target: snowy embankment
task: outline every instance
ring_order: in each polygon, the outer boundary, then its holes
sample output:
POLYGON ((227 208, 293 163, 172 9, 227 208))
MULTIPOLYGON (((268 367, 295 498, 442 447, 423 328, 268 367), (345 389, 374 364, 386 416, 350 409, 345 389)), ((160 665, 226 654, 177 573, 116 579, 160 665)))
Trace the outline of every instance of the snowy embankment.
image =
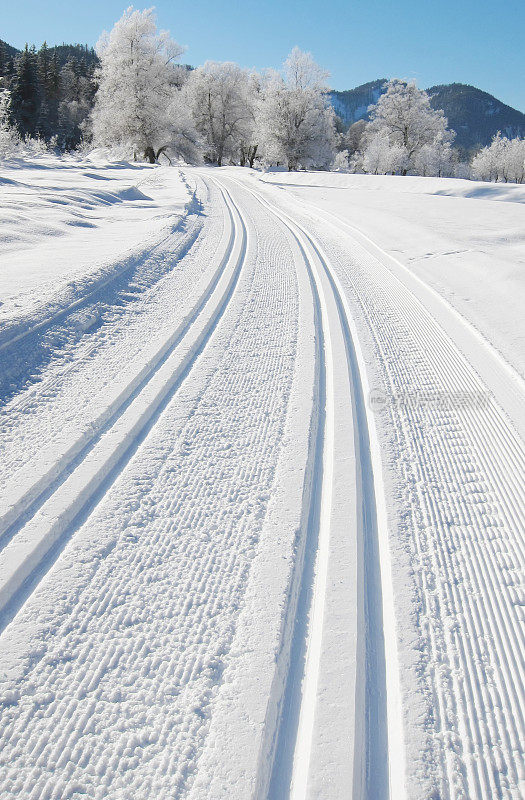
POLYGON ((173 230, 184 216, 192 191, 173 170, 162 170, 126 162, 110 163, 95 154, 82 160, 44 155, 31 162, 16 158, 0 165, 0 187, 2 210, 0 221, 0 345, 17 333, 58 313, 142 259, 148 247, 173 230))
POLYGON ((475 182, 460 179, 341 174, 324 172, 288 173, 279 171, 266 173, 260 180, 277 185, 348 222, 401 262, 445 298, 491 342, 521 375, 525 376, 525 332, 523 324, 523 298, 525 294, 525 185, 475 182))

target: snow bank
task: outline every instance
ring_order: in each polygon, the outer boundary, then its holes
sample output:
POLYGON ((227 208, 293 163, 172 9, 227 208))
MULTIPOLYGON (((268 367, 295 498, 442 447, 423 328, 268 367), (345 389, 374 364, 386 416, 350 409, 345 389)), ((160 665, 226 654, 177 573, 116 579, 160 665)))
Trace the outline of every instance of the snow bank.
POLYGON ((86 280, 91 284, 110 275, 114 265, 157 240, 179 223, 191 198, 191 188, 182 180, 179 170, 120 162, 111 163, 95 155, 82 160, 45 155, 32 161, 14 158, 0 167, 0 184, 2 195, 2 213, 0 220, 0 325, 9 327, 13 320, 30 317, 60 293, 68 297, 71 283, 86 280))
POLYGON ((368 175, 325 172, 290 172, 278 170, 272 170, 260 177, 265 182, 291 186, 295 185, 322 188, 338 188, 395 193, 423 194, 447 196, 462 198, 493 200, 517 203, 525 203, 525 185, 479 182, 463 179, 413 176, 368 175))

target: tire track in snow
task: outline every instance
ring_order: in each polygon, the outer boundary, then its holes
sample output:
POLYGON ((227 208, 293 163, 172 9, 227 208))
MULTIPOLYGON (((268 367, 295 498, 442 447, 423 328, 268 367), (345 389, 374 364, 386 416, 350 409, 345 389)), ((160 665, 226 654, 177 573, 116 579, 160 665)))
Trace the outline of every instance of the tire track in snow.
MULTIPOLYGON (((321 438, 317 441, 309 529, 310 547, 316 551, 306 553, 289 676, 277 744, 277 752, 269 795, 277 799, 288 793, 293 800, 309 797, 338 798, 345 795, 381 799, 390 796, 387 735, 387 696, 382 611, 382 578, 389 582, 389 561, 380 569, 376 493, 382 494, 377 443, 373 441, 375 466, 373 470, 369 429, 374 425, 367 415, 362 386, 364 364, 356 351, 341 288, 325 254, 310 233, 288 215, 270 205, 265 198, 239 181, 232 180, 251 194, 291 231, 298 244, 310 278, 315 305, 320 355, 321 438), (344 551, 350 543, 352 565, 343 572, 336 566, 349 557, 344 551), (341 644, 341 634, 354 640, 349 653, 341 644), (346 380, 342 379, 341 362, 346 363, 346 380), (338 728, 337 744, 330 728, 338 728), (341 698, 355 694, 350 704, 341 698), (342 584, 335 592, 334 583, 342 584)), ((393 796, 403 796, 403 747, 401 738, 391 748, 400 761, 396 764, 397 776, 393 796)), ((391 712, 399 713, 397 675, 390 670, 388 699, 392 701, 391 712)), ((381 513, 381 535, 385 534, 386 517, 381 513)), ((398 724, 391 722, 392 732, 399 734, 398 724)))
POLYGON ((81 438, 58 463, 5 514, 9 523, 14 516, 15 523, 5 531, 0 559, 0 627, 5 627, 43 574, 52 564, 78 524, 78 519, 100 493, 104 494, 122 470, 190 370, 211 336, 231 297, 239 277, 247 247, 247 229, 241 214, 229 195, 222 192, 230 223, 230 231, 226 252, 199 302, 190 315, 164 345, 153 360, 118 396, 114 405, 105 410, 98 423, 92 424, 91 439, 81 438))

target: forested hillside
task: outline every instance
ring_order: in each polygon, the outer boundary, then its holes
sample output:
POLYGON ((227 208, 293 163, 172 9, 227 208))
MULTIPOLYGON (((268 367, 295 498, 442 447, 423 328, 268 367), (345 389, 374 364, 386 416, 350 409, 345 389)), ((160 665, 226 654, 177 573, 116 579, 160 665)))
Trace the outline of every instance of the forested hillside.
MULTIPOLYGON (((459 83, 435 86, 427 90, 431 105, 434 109, 443 111, 448 120, 449 127, 456 132, 455 146, 464 151, 471 151, 489 144, 498 131, 508 137, 525 136, 525 114, 503 103, 491 95, 475 87, 459 83)), ((376 103, 387 87, 387 79, 379 79, 345 91, 331 91, 330 100, 335 111, 345 125, 349 126, 362 119, 369 120, 369 107, 376 103)))
POLYGON ((72 45, 64 44, 50 47, 44 42, 38 51, 33 45, 27 46, 21 52, 0 40, 0 87, 10 91, 10 117, 20 136, 39 137, 47 141, 55 138, 60 149, 67 150, 75 148, 81 140, 87 118, 91 110, 96 89, 94 74, 98 59, 93 48, 81 44, 72 45))
POLYGON ((456 146, 469 149, 488 145, 498 131, 510 138, 525 136, 525 114, 503 103, 491 95, 473 86, 457 83, 446 85, 434 86, 427 90, 430 97, 432 107, 442 109, 447 117, 450 126, 456 133, 456 146))

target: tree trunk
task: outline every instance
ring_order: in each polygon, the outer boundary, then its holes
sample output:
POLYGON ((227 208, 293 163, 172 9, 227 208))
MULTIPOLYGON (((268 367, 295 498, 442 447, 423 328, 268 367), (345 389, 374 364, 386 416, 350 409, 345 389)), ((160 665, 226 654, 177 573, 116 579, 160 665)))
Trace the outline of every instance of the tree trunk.
POLYGON ((163 154, 167 159, 171 167, 172 163, 172 162, 168 155, 167 154, 166 150, 167 152, 168 145, 163 145, 165 146, 160 147, 157 152, 155 157, 155 161, 158 162, 160 155, 163 154))
POLYGON ((153 148, 151 146, 147 146, 144 152, 144 158, 149 161, 150 164, 155 164, 156 162, 155 152, 153 148))
POLYGON ((253 164, 255 159, 258 147, 258 145, 254 145, 251 149, 248 159, 250 168, 253 168, 253 164))

